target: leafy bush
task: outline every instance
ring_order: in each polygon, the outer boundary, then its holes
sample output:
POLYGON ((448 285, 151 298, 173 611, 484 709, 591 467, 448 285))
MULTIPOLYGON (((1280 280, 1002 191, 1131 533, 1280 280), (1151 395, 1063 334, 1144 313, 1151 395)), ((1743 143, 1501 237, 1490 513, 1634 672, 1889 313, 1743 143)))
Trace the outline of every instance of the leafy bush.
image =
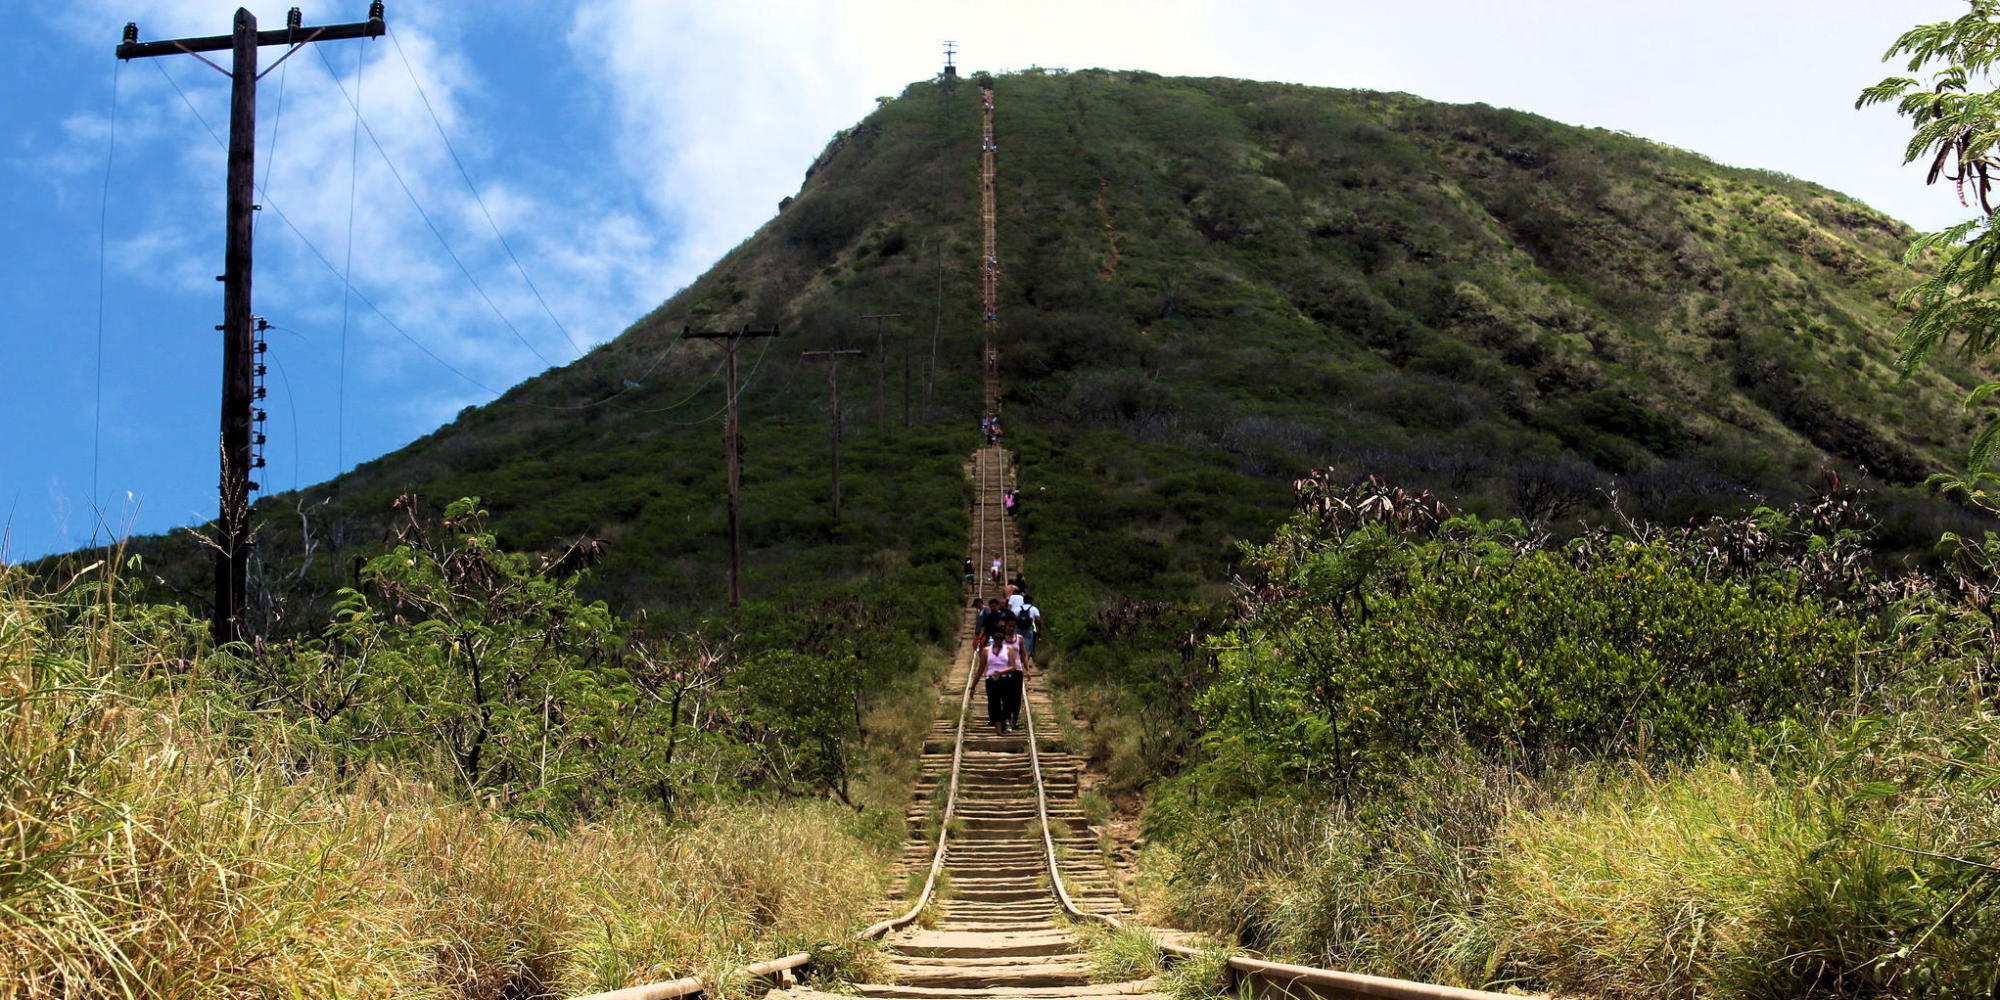
POLYGON ((1366 518, 1331 526, 1309 512, 1286 525, 1274 542, 1246 550, 1265 583, 1251 598, 1244 623, 1213 640, 1217 672, 1201 700, 1208 760, 1187 779, 1230 788, 1329 786, 1349 793, 1398 769, 1405 756, 1461 740, 1484 752, 1537 758, 1553 750, 1598 757, 1628 751, 1682 759, 1711 747, 1740 745, 1770 723, 1805 717, 1849 687, 1866 623, 1799 589, 1797 574, 1782 569, 1744 575, 1700 572, 1680 544, 1595 537, 1544 547, 1517 524, 1458 516, 1420 533, 1366 518))
POLYGON ((275 645, 240 665, 238 679, 255 699, 294 720, 301 751, 340 773, 364 763, 387 763, 461 788, 466 796, 557 825, 611 810, 627 798, 650 798, 666 811, 724 792, 752 789, 835 795, 851 803, 850 785, 868 714, 918 673, 919 639, 941 636, 950 626, 943 585, 886 588, 883 603, 850 599, 781 607, 747 606, 734 634, 715 636, 708 627, 660 639, 578 595, 593 548, 587 542, 542 559, 502 549, 477 498, 453 502, 434 523, 404 501, 405 522, 394 545, 363 565, 360 587, 343 590, 333 620, 321 635, 275 645), (922 629, 918 636, 880 634, 868 626, 901 621, 922 629))
POLYGON ((1980 997, 1997 988, 2000 897, 2000 719, 1993 714, 1993 544, 1954 539, 1949 574, 1884 580, 1870 572, 1853 526, 1866 521, 1839 484, 1815 502, 1669 530, 1635 523, 1630 538, 1596 533, 1559 543, 1507 523, 1455 516, 1432 496, 1315 473, 1296 483, 1302 513, 1250 556, 1260 574, 1246 589, 1239 623, 1215 636, 1211 683, 1196 703, 1207 731, 1149 808, 1142 886, 1170 920, 1302 961, 1449 984, 1611 997, 1980 997))

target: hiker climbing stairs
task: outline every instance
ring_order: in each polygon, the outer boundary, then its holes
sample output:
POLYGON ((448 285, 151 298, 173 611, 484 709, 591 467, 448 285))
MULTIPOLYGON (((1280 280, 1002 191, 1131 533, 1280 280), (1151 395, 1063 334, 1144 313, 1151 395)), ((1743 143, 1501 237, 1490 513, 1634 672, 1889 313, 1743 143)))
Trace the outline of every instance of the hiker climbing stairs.
MULTIPOLYGON (((914 831, 903 856, 899 875, 922 874, 932 863, 934 825, 945 813, 945 797, 955 795, 943 869, 945 887, 927 917, 885 937, 888 981, 846 984, 860 997, 932 1000, 977 996, 1047 998, 1113 995, 1160 997, 1152 980, 1096 984, 1081 944, 1058 912, 1050 881, 1040 796, 1046 796, 1049 830, 1070 896, 1087 911, 1120 916, 1126 908, 1109 876, 1098 840, 1090 833, 1077 800, 1081 763, 1064 747, 1054 722, 1056 709, 1040 676, 1031 674, 1026 696, 1031 731, 1000 734, 974 722, 985 716, 978 697, 962 698, 978 668, 972 610, 967 609, 944 705, 926 740, 921 775, 909 815, 914 831)), ((987 445, 975 453, 968 469, 976 484, 970 554, 981 567, 998 558, 1011 575, 1022 571, 1017 537, 1001 502, 1010 481, 1011 458, 1004 448, 987 445)), ((977 602, 1000 595, 1002 587, 982 573, 971 588, 977 602)), ((798 998, 828 995, 796 986, 781 995, 798 998)), ((898 895, 883 910, 901 910, 909 901, 898 895)))
MULTIPOLYGON (((1040 675, 1031 671, 1024 691, 1026 730, 1002 733, 976 722, 986 717, 977 687, 976 623, 979 608, 990 598, 1004 598, 1004 581, 1024 574, 1021 546, 1002 499, 1013 484, 1011 455, 998 443, 975 451, 966 469, 975 483, 969 553, 978 571, 970 588, 971 603, 960 626, 953 673, 925 746, 919 783, 908 815, 913 832, 900 861, 899 884, 928 871, 934 863, 936 824, 951 816, 943 845, 942 886, 926 917, 884 937, 889 973, 885 982, 847 984, 860 997, 938 1000, 965 996, 1056 997, 1111 995, 1155 997, 1153 980, 1094 984, 1089 961, 1066 919, 1059 918, 1048 865, 1054 855, 1071 898, 1087 911, 1118 915, 1126 910, 1078 804, 1080 763, 1062 743, 1054 704, 1040 675), (987 569, 1002 567, 997 579, 987 569)), ((981 208, 983 316, 991 339, 997 327, 998 256, 996 246, 992 91, 982 90, 981 208)), ((984 401, 989 414, 998 413, 1000 352, 990 338, 984 356, 984 401)), ((885 915, 910 904, 900 893, 881 908, 885 915)), ((784 994, 804 998, 816 992, 796 986, 784 994)))
MULTIPOLYGON (((744 969, 752 979, 777 983, 768 1000, 828 1000, 854 996, 884 1000, 1042 1000, 1113 996, 1168 1000, 1157 977, 1097 983, 1082 927, 1122 928, 1131 916, 1078 801, 1083 762, 1069 751, 1045 678, 1033 668, 1027 673, 1020 726, 990 725, 981 679, 979 615, 990 599, 1006 597, 1006 580, 1025 578, 1024 547, 1004 500, 1014 483, 1014 462, 991 421, 985 442, 963 466, 973 485, 967 553, 974 570, 967 581, 951 673, 939 693, 941 708, 925 739, 919 776, 906 816, 911 831, 897 866, 896 889, 874 907, 877 920, 858 939, 880 941, 884 961, 876 981, 800 984, 793 974, 812 960, 803 952, 744 969)), ((1226 960, 1227 988, 1263 995, 1416 1000, 1502 1000, 1497 994, 1280 964, 1238 955, 1226 960)), ((994 103, 990 85, 982 90, 980 178, 982 240, 983 400, 988 418, 996 421, 1002 396, 995 191, 994 103)), ((603 995, 593 1000, 673 1000, 704 989, 698 980, 682 980, 603 995)), ((1160 957, 1178 960, 1196 953, 1184 934, 1155 932, 1160 957)))

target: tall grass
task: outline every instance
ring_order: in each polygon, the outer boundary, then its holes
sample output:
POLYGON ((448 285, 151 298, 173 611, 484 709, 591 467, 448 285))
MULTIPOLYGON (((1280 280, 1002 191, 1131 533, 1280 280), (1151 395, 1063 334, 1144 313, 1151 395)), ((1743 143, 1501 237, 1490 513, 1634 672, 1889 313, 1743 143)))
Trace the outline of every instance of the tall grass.
POLYGON ((1161 972, 1161 962, 1158 941, 1151 929, 1138 926, 1128 926, 1115 929, 1093 920, 1068 921, 1068 930, 1083 948, 1090 967, 1090 980, 1095 983, 1123 983, 1150 979, 1161 972))
POLYGON ((8 997, 346 997, 517 998, 580 992, 693 973, 713 975, 742 963, 849 933, 864 911, 852 901, 879 896, 893 838, 832 803, 793 800, 710 805, 675 823, 637 810, 566 830, 509 820, 379 769, 337 777, 315 771, 277 723, 253 717, 202 691, 184 614, 119 605, 106 577, 96 572, 49 591, 34 588, 14 569, 0 569, 0 978, 8 997))
POLYGON ((1976 775, 2000 765, 2000 717, 1971 715, 1907 723, 1864 739, 1827 732, 1764 763, 1711 761, 1651 769, 1633 763, 1555 766, 1529 772, 1456 754, 1419 762, 1396 796, 1359 811, 1275 799, 1256 805, 1207 833, 1149 849, 1144 884, 1151 918, 1241 939, 1278 956, 1314 964, 1465 986, 1523 986, 1564 994, 1613 998, 1984 997, 2000 988, 2000 871, 1989 866, 2000 832, 2000 801, 1979 780, 1953 780, 1951 762, 1976 775))

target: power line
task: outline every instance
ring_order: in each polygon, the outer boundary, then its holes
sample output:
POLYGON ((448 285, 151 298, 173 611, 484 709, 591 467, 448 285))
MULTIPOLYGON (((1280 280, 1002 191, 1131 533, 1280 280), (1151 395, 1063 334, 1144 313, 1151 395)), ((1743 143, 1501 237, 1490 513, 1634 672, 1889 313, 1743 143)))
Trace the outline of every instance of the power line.
POLYGON ((551 321, 580 356, 586 353, 551 309, 497 225, 456 151, 403 50, 395 33, 391 29, 388 34, 424 107, 468 189, 473 196, 498 241, 505 251, 526 285, 551 321))
POLYGON ((166 69, 164 63, 154 62, 155 66, 188 108, 198 122, 217 145, 226 147, 226 145, 192 103, 178 83, 166 69))
MULTIPOLYGON (((341 279, 344 290, 350 293, 395 332, 439 365, 468 383, 496 397, 503 394, 448 362, 392 319, 363 292, 351 284, 269 195, 268 191, 259 190, 264 208, 273 212, 312 255, 332 275, 341 279)), ((155 62, 156 66, 193 116, 217 145, 224 145, 221 139, 162 63, 155 62)), ((524 403, 520 405, 536 406, 540 404, 524 403)), ((568 407, 544 407, 558 409, 568 407)))
POLYGON ((335 479, 344 468, 344 428, 348 338, 352 256, 358 169, 358 145, 364 61, 364 50, 357 46, 356 83, 353 105, 353 119, 350 128, 350 183, 344 264, 342 275, 343 287, 337 385, 335 479))
POLYGON ((270 362, 274 365, 283 383, 294 434, 292 441, 293 455, 294 493, 300 488, 300 468, 303 464, 299 457, 303 452, 302 439, 295 396, 285 368, 275 353, 266 352, 270 362))
POLYGON ((623 412, 637 414, 654 414, 668 412, 686 404, 703 391, 721 373, 727 362, 726 356, 717 362, 705 378, 684 396, 672 403, 656 408, 617 408, 623 412))
MULTIPOLYGON (((264 209, 275 214, 300 243, 329 273, 340 281, 344 295, 343 310, 345 316, 345 296, 351 295, 394 332, 433 361, 462 380, 494 397, 496 402, 504 395, 504 391, 496 389, 453 365, 398 323, 360 289, 352 284, 350 274, 335 266, 297 224, 293 222, 267 190, 259 189, 259 195, 264 209)), ((155 66, 197 122, 218 146, 224 145, 220 137, 178 83, 161 62, 154 62, 155 66)), ((582 410, 609 403, 633 391, 636 387, 629 386, 606 397, 578 404, 550 404, 518 399, 511 404, 538 409, 562 411, 582 410)), ((658 369, 665 361, 679 341, 678 333, 640 375, 642 379, 658 369)), ((349 98, 350 107, 356 107, 357 123, 360 130, 369 132, 371 141, 375 140, 364 117, 360 116, 357 99, 349 98)), ((342 383, 344 392, 344 364, 343 360, 342 383)), ((630 412, 649 412, 644 409, 630 412)), ((394 168, 392 163, 389 167, 394 174, 394 168)), ((350 237, 350 259, 351 263, 351 241, 350 237)), ((379 152, 382 147, 376 143, 379 152)), ((351 161, 354 155, 351 147, 351 161)), ((410 190, 405 186, 406 195, 410 190)), ((353 204, 351 191, 350 205, 353 204)), ((358 148, 358 142, 352 148, 358 148)))
POLYGON ((468 383, 496 397, 502 393, 451 364, 393 320, 363 292, 348 282, 332 264, 276 204, 267 199, 263 202, 267 209, 272 210, 330 274, 341 278, 343 287, 394 331, 439 365, 468 383))
MULTIPOLYGON (((691 421, 665 422, 659 426, 678 427, 691 427, 710 422, 726 414, 729 400, 725 400, 723 407, 703 417, 691 421)), ((743 378, 742 382, 745 387, 753 381, 761 368, 769 351, 771 342, 777 338, 766 339, 764 348, 760 351, 757 360, 753 363, 749 374, 743 378)), ((639 413, 650 411, 627 411, 639 413)))
POLYGON ((101 426, 105 323, 106 313, 106 272, 108 217, 108 197, 114 162, 119 88, 123 63, 116 63, 114 69, 110 100, 110 120, 107 130, 107 150, 100 197, 100 210, 95 372, 94 379, 92 471, 91 482, 91 506, 95 512, 98 506, 101 453, 101 426))
MULTIPOLYGON (((288 59, 279 63, 280 81, 276 107, 274 113, 269 147, 265 156, 265 177, 260 187, 268 189, 274 171, 287 87, 289 68, 288 59)), ((258 220, 254 213, 251 219, 253 234, 258 220)))
POLYGON ((449 242, 409 186, 366 120, 360 113, 358 104, 347 94, 323 49, 315 49, 344 100, 354 106, 362 127, 408 200, 442 247, 482 300, 509 331, 546 366, 553 367, 553 362, 539 351, 504 314, 451 246, 449 242))

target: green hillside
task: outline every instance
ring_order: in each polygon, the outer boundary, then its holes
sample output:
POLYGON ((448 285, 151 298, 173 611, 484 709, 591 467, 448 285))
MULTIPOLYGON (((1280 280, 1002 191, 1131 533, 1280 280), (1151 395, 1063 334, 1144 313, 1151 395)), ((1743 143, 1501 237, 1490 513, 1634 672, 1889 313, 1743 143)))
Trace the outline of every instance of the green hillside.
MULTIPOLYGON (((1902 380, 1892 372, 1904 227, 1832 191, 1614 133, 1413 97, 1134 73, 1035 71, 996 79, 1002 415, 1027 500, 1014 533, 1047 627, 1035 661, 1061 741, 1089 758, 1077 808, 1140 915, 1291 960, 1450 984, 1610 998, 1994 996, 1999 926, 1996 545, 1971 514, 1925 494, 1920 479, 1958 457, 1973 427, 1957 401, 1989 371, 1944 363, 1902 380)), ((169 980, 187 997, 221 977, 285 996, 434 984, 437 996, 557 995, 739 967, 750 958, 810 947, 836 982, 880 956, 837 946, 880 898, 906 836, 951 814, 910 809, 947 664, 973 665, 954 628, 971 488, 962 471, 983 402, 977 80, 917 83, 831 142, 771 219, 703 276, 610 343, 331 483, 262 500, 253 646, 210 647, 197 605, 208 567, 189 536, 153 537, 61 575, 0 566, 0 738, 0 770, 32 823, 11 825, 28 877, 0 881, 0 907, 64 931, 0 949, 44 993, 72 985, 37 971, 83 954, 97 983, 169 980), (685 329, 778 328, 742 348, 748 601, 725 625, 713 620, 725 594, 722 349, 685 329), (830 498, 828 367, 801 353, 845 345, 870 352, 839 367, 843 515, 830 498), (883 347, 859 316, 890 311, 883 347)), ((1183 1000, 1221 996, 1211 954, 1161 984, 1183 1000)))
MULTIPOLYGON (((1607 489, 1634 515, 1670 519, 1740 506, 1749 495, 1796 496, 1829 460, 1880 488, 1912 483, 1957 455, 1970 424, 1955 402, 1971 375, 1947 368, 1899 381, 1890 370, 1905 227, 1842 195, 1790 177, 1720 166, 1688 151, 1509 111, 1376 93, 1094 70, 1007 75, 996 82, 1006 415, 1030 485, 1029 536, 1055 558, 1038 563, 1078 600, 1119 592, 1171 598, 1219 585, 1238 539, 1264 535, 1286 505, 1291 477, 1324 464, 1438 489, 1474 510, 1558 521, 1605 515, 1607 489)), ((540 549, 581 534, 610 541, 591 587, 629 608, 707 607, 723 592, 719 348, 676 340, 681 327, 779 326, 784 337, 744 348, 750 594, 775 599, 884 582, 942 585, 954 579, 962 489, 955 471, 976 417, 976 89, 917 83, 830 143, 777 214, 701 278, 611 342, 329 485, 267 499, 263 551, 272 580, 292 580, 302 498, 322 557, 294 588, 339 568, 328 549, 373 537, 395 495, 486 497, 505 545, 540 549), (798 352, 840 343, 875 350, 868 312, 893 312, 886 374, 872 357, 843 365, 845 521, 828 517, 824 366, 798 352), (912 364, 913 426, 901 427, 905 349, 912 364), (878 431, 877 377, 887 374, 889 421, 878 431)), ((1879 500, 1891 549, 1929 539, 1950 510, 1893 488, 1879 500)))

